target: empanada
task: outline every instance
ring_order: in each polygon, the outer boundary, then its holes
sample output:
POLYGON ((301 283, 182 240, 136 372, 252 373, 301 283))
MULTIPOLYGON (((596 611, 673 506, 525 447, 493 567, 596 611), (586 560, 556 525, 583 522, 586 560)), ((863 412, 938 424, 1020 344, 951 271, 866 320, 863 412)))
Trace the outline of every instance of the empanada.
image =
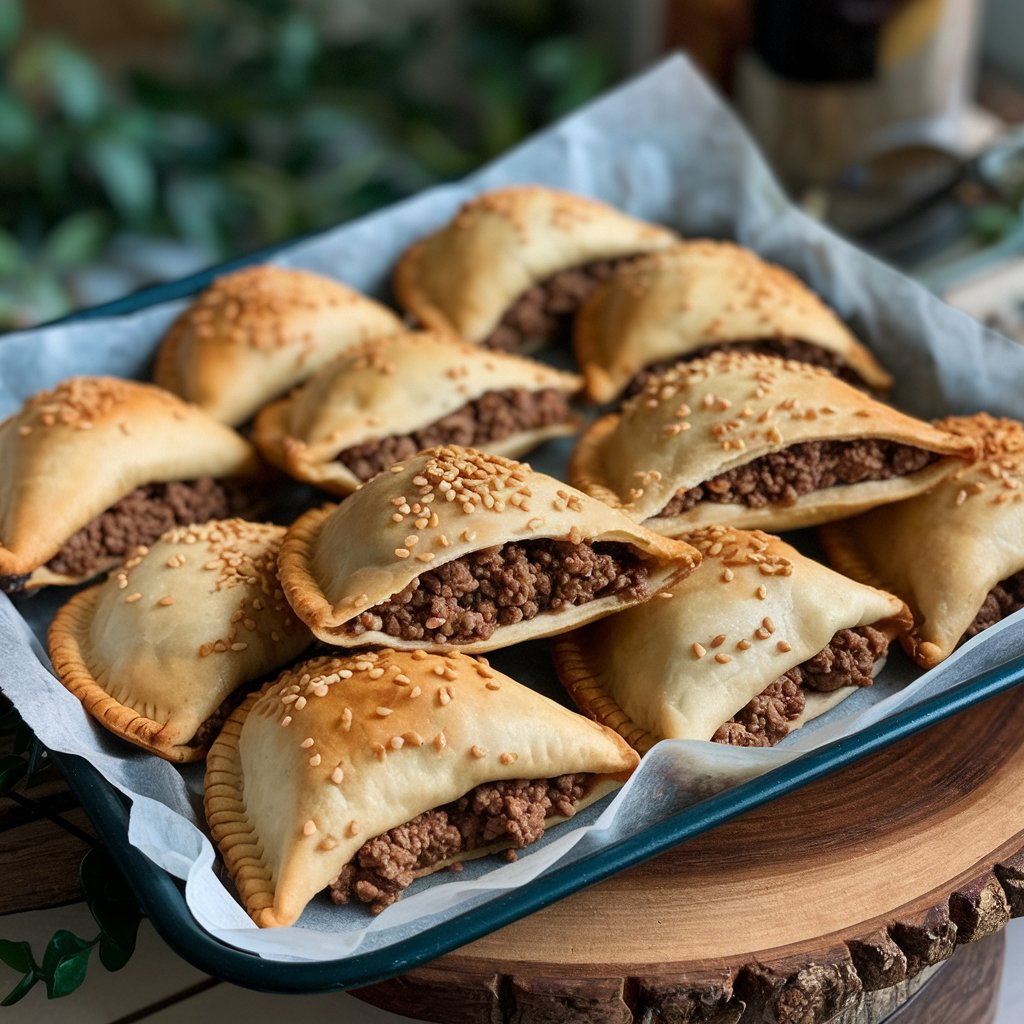
POLYGON ((449 224, 409 248, 395 267, 394 290, 401 304, 425 326, 456 333, 470 342, 491 348, 528 352, 553 339, 598 280, 610 274, 616 260, 672 245, 678 238, 673 232, 626 215, 601 202, 551 188, 519 185, 487 192, 465 203, 449 224))
POLYGON ((228 516, 253 503, 241 480, 258 475, 261 466, 252 446, 234 431, 174 395, 152 385, 106 377, 78 377, 28 399, 20 411, 0 425, 0 588, 11 591, 51 584, 76 584, 107 569, 139 544, 149 544, 172 526, 228 516))
POLYGON ((670 536, 709 523, 782 530, 820 523, 922 493, 956 466, 955 458, 972 459, 976 443, 902 414, 819 368, 770 356, 716 352, 701 360, 675 366, 651 381, 617 413, 602 417, 587 430, 574 451, 568 474, 575 487, 624 510, 650 528, 670 536))
POLYGON ((378 644, 407 649, 485 651, 566 630, 641 601, 685 576, 697 563, 696 551, 682 541, 671 541, 636 525, 626 516, 519 462, 451 445, 426 451, 375 477, 338 506, 328 506, 305 513, 289 529, 280 557, 280 574, 285 593, 300 618, 325 642, 344 647, 378 644))
POLYGON ((286 603, 276 576, 276 558, 284 533, 284 527, 231 519, 174 529, 150 547, 135 552, 105 582, 73 596, 60 610, 48 630, 50 655, 57 677, 104 727, 127 740, 172 762, 201 760, 231 708, 231 698, 241 686, 267 676, 298 655, 314 640, 286 603))
POLYGON ((387 335, 403 329, 402 321, 392 311, 335 280, 309 271, 267 265, 244 268, 216 279, 175 321, 157 352, 154 374, 156 383, 194 403, 220 421, 237 426, 247 421, 265 404, 283 394, 343 352, 369 338, 387 335))
POLYGON ((490 352, 437 332, 409 332, 370 342, 331 363, 289 397, 265 407, 257 418, 252 437, 264 456, 293 476, 339 495, 349 494, 361 484, 398 461, 426 448, 452 443, 514 457, 551 438, 573 434, 580 423, 569 407, 569 397, 580 389, 582 379, 536 362, 499 352, 490 352))
POLYGON ((651 375, 678 361, 707 355, 711 350, 756 351, 822 366, 851 383, 885 392, 891 387, 892 378, 837 317, 808 287, 782 267, 762 260, 748 248, 729 243, 699 239, 630 260, 597 287, 582 306, 574 322, 573 344, 586 380, 588 397, 599 403, 612 401, 622 392, 635 393, 651 375))
POLYGON ((972 466, 955 471, 933 489, 907 501, 878 508, 848 521, 836 522, 821 530, 822 540, 833 566, 848 576, 892 591, 907 601, 914 616, 914 628, 904 640, 908 653, 922 668, 931 668, 949 656, 960 643, 1024 606, 1024 423, 980 413, 974 416, 946 418, 935 423, 939 428, 980 443, 980 459, 972 466))
POLYGON ((557 672, 577 704, 597 720, 615 729, 641 753, 664 738, 708 740, 747 746, 768 746, 871 681, 893 638, 909 628, 911 615, 901 600, 881 591, 854 582, 805 557, 775 536, 712 525, 686 535, 704 557, 700 567, 663 597, 556 639, 554 647, 557 672))
POLYGON ((208 757, 205 791, 206 814, 212 833, 249 914, 261 927, 291 925, 315 895, 330 886, 334 902, 362 901, 378 911, 394 901, 413 879, 467 858, 531 843, 546 829, 621 784, 639 760, 618 736, 551 701, 473 658, 387 650, 311 660, 294 667, 258 694, 251 695, 230 718, 208 757))

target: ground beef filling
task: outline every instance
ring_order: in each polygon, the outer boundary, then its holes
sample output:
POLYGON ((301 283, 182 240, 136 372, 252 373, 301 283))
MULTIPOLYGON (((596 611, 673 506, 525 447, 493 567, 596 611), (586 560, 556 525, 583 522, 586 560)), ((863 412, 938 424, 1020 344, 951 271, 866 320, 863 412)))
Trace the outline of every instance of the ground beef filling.
POLYGON ((504 314, 499 324, 482 343, 483 347, 502 351, 517 352, 538 342, 545 344, 568 340, 573 316, 599 283, 610 278, 623 259, 597 261, 564 270, 533 286, 519 296, 504 314))
POLYGON ((888 652, 889 640, 885 633, 870 626, 839 630, 827 646, 818 654, 792 669, 774 681, 731 719, 722 725, 712 737, 713 742, 742 746, 771 746, 787 735, 793 722, 805 709, 805 687, 824 693, 851 686, 866 687, 872 685, 874 665, 888 652))
POLYGON ((703 501, 760 508, 770 504, 791 505, 802 495, 821 489, 909 475, 919 471, 941 457, 936 453, 891 441, 868 438, 851 441, 807 441, 760 457, 692 488, 679 491, 658 514, 659 518, 681 515, 703 501))
POLYGON ((11 594, 16 594, 23 591, 30 577, 30 573, 23 574, 0 574, 0 592, 11 594))
POLYGON ((452 804, 422 813, 410 821, 366 842, 329 888, 334 904, 347 904, 354 899, 368 904, 375 914, 395 902, 416 876, 459 853, 494 844, 521 849, 543 836, 545 819, 556 814, 569 819, 575 812, 575 805, 591 790, 595 776, 587 774, 570 774, 547 780, 512 780, 480 785, 452 804))
POLYGON ((990 590, 975 618, 963 635, 960 642, 962 643, 1024 607, 1024 569, 1002 581, 990 590))
POLYGON ((150 484, 138 488, 114 504, 69 538, 47 565, 53 572, 74 577, 91 575, 110 558, 125 556, 137 546, 151 544, 170 528, 231 516, 248 504, 248 489, 242 481, 219 481, 204 477, 194 481, 150 484))
POLYGON ((866 388, 865 381, 845 361, 839 354, 818 345, 795 339, 783 338, 735 342, 725 342, 704 346, 691 352, 651 364, 640 370, 632 379, 627 387, 625 397, 631 397, 642 391, 650 380, 679 363, 703 358, 718 350, 733 353, 753 353, 775 356, 800 362, 822 368, 850 384, 862 389, 866 388))
POLYGON ((535 391, 520 388, 488 393, 466 404, 443 418, 411 434, 388 437, 349 448, 341 452, 337 458, 361 480, 366 481, 396 463, 428 448, 443 445, 455 445, 479 448, 521 432, 536 430, 567 421, 570 415, 569 401, 565 393, 554 388, 535 391))
POLYGON ((615 542, 577 543, 561 540, 542 539, 504 544, 477 551, 420 574, 398 593, 360 615, 349 628, 353 635, 375 630, 404 640, 443 643, 468 643, 489 638, 497 628, 612 595, 637 600, 647 596, 648 566, 630 545, 615 542))
POLYGON ((219 734, 226 720, 250 692, 255 688, 257 684, 252 684, 238 688, 227 696, 218 707, 205 721, 201 723, 193 737, 187 742, 187 746, 193 748, 205 748, 210 746, 219 734))

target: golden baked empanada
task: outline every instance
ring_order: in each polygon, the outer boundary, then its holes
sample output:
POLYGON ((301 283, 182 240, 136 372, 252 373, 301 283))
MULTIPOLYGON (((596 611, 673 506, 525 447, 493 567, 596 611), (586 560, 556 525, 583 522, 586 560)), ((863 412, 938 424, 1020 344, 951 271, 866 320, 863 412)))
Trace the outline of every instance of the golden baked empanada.
POLYGON ((318 638, 342 647, 376 644, 408 649, 484 651, 564 631, 643 600, 688 574, 698 562, 695 550, 683 542, 669 540, 634 524, 628 517, 521 463, 452 445, 426 451, 375 477, 341 504, 308 511, 290 527, 280 557, 280 577, 289 602, 318 638))
POLYGON ((243 268, 216 279, 175 321, 158 350, 154 372, 156 383, 194 403, 222 422, 237 426, 249 420, 259 408, 307 378, 338 355, 369 338, 387 335, 403 329, 402 321, 392 311, 335 280, 309 271, 267 265, 243 268))
POLYGON ((264 456, 291 475, 339 495, 348 494, 377 473, 425 448, 452 443, 516 457, 548 439, 574 433, 580 423, 569 407, 569 397, 581 388, 581 378, 523 358, 481 349, 439 332, 409 332, 370 342, 330 363, 289 397, 264 408, 256 419, 252 437, 264 456))
POLYGON ((336 903, 357 899, 378 911, 394 901, 413 879, 468 858, 533 842, 550 826, 620 785, 640 760, 616 734, 564 708, 473 658, 387 650, 305 661, 247 700, 230 718, 208 757, 205 787, 206 814, 212 833, 249 914, 262 927, 293 924, 313 897, 329 886, 336 903))
POLYGON ((106 569, 139 544, 150 543, 172 526, 229 515, 250 501, 232 480, 257 475, 260 465, 253 447, 235 432, 174 395, 155 386, 107 377, 78 377, 28 399, 20 411, 0 425, 0 589, 17 590, 51 584, 76 584, 106 569))
POLYGON ((887 593, 857 583, 800 554, 775 536, 711 525, 686 535, 704 557, 700 568, 660 598, 554 640, 557 673, 578 705, 594 718, 615 729, 641 753, 664 738, 709 740, 747 746, 769 746, 809 719, 829 709, 860 686, 869 685, 893 638, 909 629, 910 614, 903 602, 887 593))
POLYGON ((103 583, 75 595, 58 611, 47 636, 51 659, 58 678, 104 727, 127 740, 172 762, 201 760, 225 718, 231 696, 243 685, 269 675, 307 648, 314 639, 287 605, 276 576, 276 558, 284 533, 284 527, 231 519, 174 529, 150 547, 140 549, 103 583))
POLYGON ((625 403, 620 413, 602 417, 586 431, 574 452, 568 474, 578 488, 624 510, 653 530, 672 536, 708 523, 782 530, 820 523, 923 492, 956 466, 955 458, 972 459, 976 443, 900 413, 819 368, 770 356, 716 352, 701 360, 678 365, 646 383, 643 391, 625 403))
POLYGON ((820 365, 850 382, 886 392, 891 386, 891 377, 836 316, 808 287, 782 267, 762 260, 753 251, 733 243, 701 240, 687 242, 631 260, 598 286, 582 306, 574 322, 573 344, 592 400, 602 403, 613 400, 625 389, 634 394, 652 374, 678 361, 707 355, 713 349, 756 351, 820 365))
POLYGON ((409 248, 396 266, 393 289, 402 305, 426 327, 454 332, 475 345, 526 352, 541 346, 555 334, 600 278, 609 275, 615 260, 672 245, 678 237, 669 230, 632 218, 601 202, 551 188, 519 185, 487 192, 465 203, 449 224, 409 248))
POLYGON ((928 492, 904 502, 879 508, 847 521, 832 523, 820 533, 832 565, 848 576, 892 591, 907 601, 914 616, 914 629, 903 639, 908 653, 922 668, 931 668, 949 656, 960 643, 1024 606, 1024 424, 982 413, 967 417, 952 417, 938 421, 935 426, 979 443, 982 454, 974 465, 955 471, 928 492))

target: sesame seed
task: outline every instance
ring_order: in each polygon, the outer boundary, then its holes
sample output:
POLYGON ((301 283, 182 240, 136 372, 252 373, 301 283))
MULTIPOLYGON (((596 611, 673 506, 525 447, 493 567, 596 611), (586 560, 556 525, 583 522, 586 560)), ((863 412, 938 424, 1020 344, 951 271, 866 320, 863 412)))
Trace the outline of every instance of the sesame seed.
POLYGON ((371 750, 379 761, 384 761, 386 754, 386 749, 384 745, 378 742, 371 745, 371 750))
POLYGON ((405 741, 403 737, 399 735, 396 735, 391 738, 389 742, 390 747, 395 750, 400 749, 404 746, 405 741))
POLYGON ((421 695, 422 691, 419 686, 414 686, 409 693, 409 698, 412 699, 416 698, 421 695))
POLYGON ((736 647, 740 650, 747 650, 752 646, 749 640, 743 638, 737 642, 736 647))
POLYGON ((793 650, 790 644, 784 640, 778 641, 776 646, 779 651, 785 653, 793 650))
POLYGON ((247 649, 248 645, 246 642, 235 642, 230 645, 230 650, 237 652, 243 651, 247 649))
POLYGON ((438 752, 444 750, 447 745, 447 738, 443 732, 439 732, 435 737, 433 741, 433 745, 438 752))
POLYGON ((318 767, 321 763, 322 758, 320 754, 316 752, 309 760, 309 765, 312 767, 318 767))
POLYGON ((720 646, 724 643, 727 638, 726 634, 719 634, 713 638, 710 644, 711 648, 716 648, 720 646))
POLYGON ((139 592, 135 592, 125 598, 125 603, 134 603, 142 598, 142 594, 139 592))
POLYGON ((351 708, 347 707, 343 711, 340 721, 342 729, 345 731, 350 731, 353 719, 353 714, 351 708))
POLYGON ((691 647, 691 649, 696 659, 701 659, 706 655, 707 651, 700 643, 694 642, 691 647))
POLYGON ((317 830, 317 826, 313 820, 307 820, 303 827, 303 834, 306 838, 312 836, 317 830))
POLYGON ((495 691, 499 690, 501 687, 501 682, 495 679, 493 679, 486 682, 485 685, 487 689, 495 691))
POLYGON ((331 781, 336 784, 340 784, 344 778, 344 773, 340 765, 332 771, 331 777, 331 781))
POLYGON ((763 640, 768 638, 771 634, 765 627, 762 626, 757 628, 754 632, 755 638, 763 640))
POLYGON ((445 706, 449 704, 451 700, 451 694, 449 688, 445 687, 441 687, 438 691, 438 701, 440 705, 445 706))
POLYGON ((375 710, 376 714, 381 717, 386 717, 393 713, 393 709, 388 707, 382 706, 378 706, 375 710))
POLYGON ((368 676, 372 679, 377 679, 381 677, 385 674, 385 669, 378 666, 372 669, 368 672, 368 676))
POLYGON ((307 701, 304 696, 299 696, 295 702, 295 710, 302 710, 306 705, 307 701))
POLYGON ((408 676, 403 673, 399 673, 394 677, 393 682, 400 685, 410 685, 411 680, 408 676))
POLYGON ((769 635, 775 632, 775 628, 774 624, 771 618, 766 616, 762 621, 762 625, 769 635))
POLYGON ((766 587, 764 585, 760 585, 755 592, 756 595, 759 600, 765 600, 767 595, 766 587))
POLYGON ((500 763, 507 765, 514 763, 517 760, 518 754, 511 752, 504 752, 500 754, 499 759, 500 763))
POLYGON ((293 720, 291 715, 285 715, 281 720, 281 726, 285 727, 291 724, 292 720, 293 720))
POLYGON ((487 754, 486 748, 481 747, 478 745, 473 745, 470 750, 472 756, 477 759, 482 759, 487 754))
POLYGON ((424 743, 423 737, 418 733, 414 731, 409 731, 411 732, 404 733, 402 737, 404 741, 411 745, 419 747, 424 743))
POLYGON ((410 551, 406 548, 402 547, 394 548, 394 553, 397 558, 404 559, 410 557, 410 551))
POLYGON ((286 705, 295 702, 298 698, 296 694, 287 694, 281 697, 281 702, 286 705))
POLYGON ((300 743, 300 747, 306 749, 311 748, 314 744, 315 740, 311 737, 307 737, 300 743))
POLYGON ((715 661, 721 664, 725 664, 731 662, 731 656, 725 653, 719 653, 715 655, 715 661))

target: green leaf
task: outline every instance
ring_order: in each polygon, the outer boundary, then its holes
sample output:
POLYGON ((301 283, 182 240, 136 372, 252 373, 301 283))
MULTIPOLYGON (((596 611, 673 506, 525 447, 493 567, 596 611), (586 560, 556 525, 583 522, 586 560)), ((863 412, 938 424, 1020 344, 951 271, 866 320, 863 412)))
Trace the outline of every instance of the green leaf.
MULTIPOLYGON (((27 263, 27 257, 20 241, 12 234, 0 227, 0 275, 12 275, 27 263)), ((0 729, 7 728, 13 728, 20 719, 17 716, 16 712, 12 711, 0 717, 0 729)))
POLYGON ((13 789, 15 785, 23 779, 27 773, 28 767, 27 763, 23 758, 15 755, 0 758, 0 795, 5 794, 13 789))
POLYGON ((0 149, 6 153, 17 153, 26 150, 36 137, 36 124, 28 107, 18 96, 8 90, 2 90, 0 94, 0 149))
POLYGON ((17 971, 26 974, 38 968, 32 954, 30 944, 24 941, 16 942, 0 938, 0 961, 17 971))
POLYGON ((109 232, 110 224, 108 215, 102 210, 85 210, 71 215, 60 222, 48 234, 42 246, 40 257, 52 267, 62 270, 71 269, 93 261, 101 253, 109 232))
POLYGON ((115 971, 123 967, 134 953, 139 925, 142 915, 134 895, 109 854, 101 848, 93 848, 88 851, 82 861, 80 872, 81 884, 90 910, 101 931, 99 953, 100 960, 108 970, 115 971))
POLYGON ((132 142, 116 137, 104 136, 91 143, 87 149, 87 158, 100 180, 112 204, 129 220, 142 219, 150 213, 155 201, 156 187, 154 170, 143 150, 132 142))
POLYGON ((83 940, 69 931, 62 929, 55 933, 48 945, 43 957, 42 972, 49 998, 58 998, 68 995, 80 986, 85 979, 91 950, 98 940, 83 940))
POLYGON ((0 50, 5 51, 9 50, 21 32, 23 19, 20 0, 0 0, 0 50))
POLYGON ((34 970, 30 973, 25 975, 22 979, 0 1003, 0 1007, 6 1007, 18 1002, 28 993, 41 978, 42 976, 38 971, 34 970))
POLYGON ((50 79, 58 102, 65 113, 72 120, 82 122, 94 120, 101 113, 105 100, 103 84, 98 70, 84 54, 63 41, 55 39, 50 42, 48 57, 50 79))

